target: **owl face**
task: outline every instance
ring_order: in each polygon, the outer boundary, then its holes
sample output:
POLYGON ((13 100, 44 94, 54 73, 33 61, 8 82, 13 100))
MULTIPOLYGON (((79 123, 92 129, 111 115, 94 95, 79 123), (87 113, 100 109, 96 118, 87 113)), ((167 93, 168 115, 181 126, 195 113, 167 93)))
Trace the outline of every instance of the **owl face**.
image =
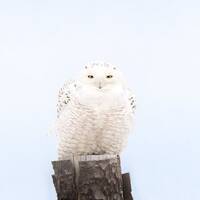
POLYGON ((105 63, 91 63, 93 64, 86 65, 84 70, 82 71, 81 75, 81 79, 80 79, 82 83, 87 84, 87 86, 90 86, 99 90, 99 91, 108 90, 114 88, 115 86, 119 86, 123 87, 124 81, 124 80, 120 71, 114 67, 109 64, 105 63))

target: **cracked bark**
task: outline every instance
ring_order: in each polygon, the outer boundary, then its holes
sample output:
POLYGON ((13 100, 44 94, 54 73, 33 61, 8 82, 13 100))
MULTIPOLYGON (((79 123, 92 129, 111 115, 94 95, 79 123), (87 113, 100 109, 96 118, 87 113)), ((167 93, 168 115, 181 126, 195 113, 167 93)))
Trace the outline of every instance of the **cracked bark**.
POLYGON ((56 191, 58 200, 77 200, 77 193, 75 181, 75 173, 73 163, 69 160, 64 160, 60 161, 53 161, 52 163, 55 175, 52 175, 53 181, 56 191))
POLYGON ((54 184, 57 194, 58 200, 133 200, 131 193, 130 177, 128 173, 122 175, 121 172, 120 160, 118 156, 114 158, 110 158, 99 160, 91 160, 79 161, 79 172, 78 177, 76 177, 74 164, 69 160, 54 161, 52 162, 55 174, 56 175, 52 175, 54 184))

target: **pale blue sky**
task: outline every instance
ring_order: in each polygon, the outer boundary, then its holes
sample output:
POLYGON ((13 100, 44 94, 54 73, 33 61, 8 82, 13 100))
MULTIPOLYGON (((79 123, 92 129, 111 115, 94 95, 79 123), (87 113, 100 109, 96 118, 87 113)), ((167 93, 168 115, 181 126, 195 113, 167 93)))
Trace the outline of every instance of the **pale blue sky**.
POLYGON ((149 0, 137 1, 120 1, 116 0, 106 1, 89 0, 81 1, 47 1, 43 0, 29 1, 0 0, 0 89, 1 93, 0 122, 0 198, 6 200, 55 200, 56 196, 51 178, 52 169, 50 161, 56 159, 56 147, 55 136, 47 136, 48 129, 56 116, 55 108, 58 89, 66 79, 73 78, 85 63, 94 60, 104 60, 118 65, 127 77, 130 87, 135 90, 137 97, 137 116, 135 134, 131 136, 129 144, 122 156, 122 170, 131 172, 133 192, 135 200, 200 200, 200 79, 200 3, 196 0, 186 1, 182 0, 168 1, 149 0))

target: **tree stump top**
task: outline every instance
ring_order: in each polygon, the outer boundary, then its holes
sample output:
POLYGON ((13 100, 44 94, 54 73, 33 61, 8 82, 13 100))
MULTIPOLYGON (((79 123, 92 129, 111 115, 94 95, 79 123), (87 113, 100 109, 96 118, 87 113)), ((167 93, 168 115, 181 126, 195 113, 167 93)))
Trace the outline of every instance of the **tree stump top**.
POLYGON ((52 175, 54 184, 57 194, 58 200, 133 200, 131 193, 130 177, 128 173, 122 175, 121 172, 120 160, 119 156, 92 156, 85 156, 86 158, 79 157, 77 162, 72 162, 75 160, 66 160, 54 161, 52 162, 55 175, 52 175))

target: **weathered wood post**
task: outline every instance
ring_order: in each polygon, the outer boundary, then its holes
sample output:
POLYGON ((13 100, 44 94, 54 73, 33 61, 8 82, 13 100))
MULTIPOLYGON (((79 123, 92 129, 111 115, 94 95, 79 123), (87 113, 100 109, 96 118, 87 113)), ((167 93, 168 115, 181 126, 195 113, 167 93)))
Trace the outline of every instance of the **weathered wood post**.
POLYGON ((84 159, 79 159, 78 164, 79 164, 78 175, 76 172, 75 165, 69 160, 53 161, 52 163, 55 174, 52 175, 54 184, 57 194, 58 200, 133 200, 131 193, 130 177, 128 173, 124 174, 121 174, 120 160, 119 156, 111 156, 105 157, 104 155, 100 156, 89 155, 84 159))
POLYGON ((52 162, 55 175, 52 175, 53 181, 56 191, 58 199, 59 200, 76 200, 77 198, 77 191, 75 181, 75 172, 73 163, 69 160, 64 160, 60 161, 54 161, 52 162))

